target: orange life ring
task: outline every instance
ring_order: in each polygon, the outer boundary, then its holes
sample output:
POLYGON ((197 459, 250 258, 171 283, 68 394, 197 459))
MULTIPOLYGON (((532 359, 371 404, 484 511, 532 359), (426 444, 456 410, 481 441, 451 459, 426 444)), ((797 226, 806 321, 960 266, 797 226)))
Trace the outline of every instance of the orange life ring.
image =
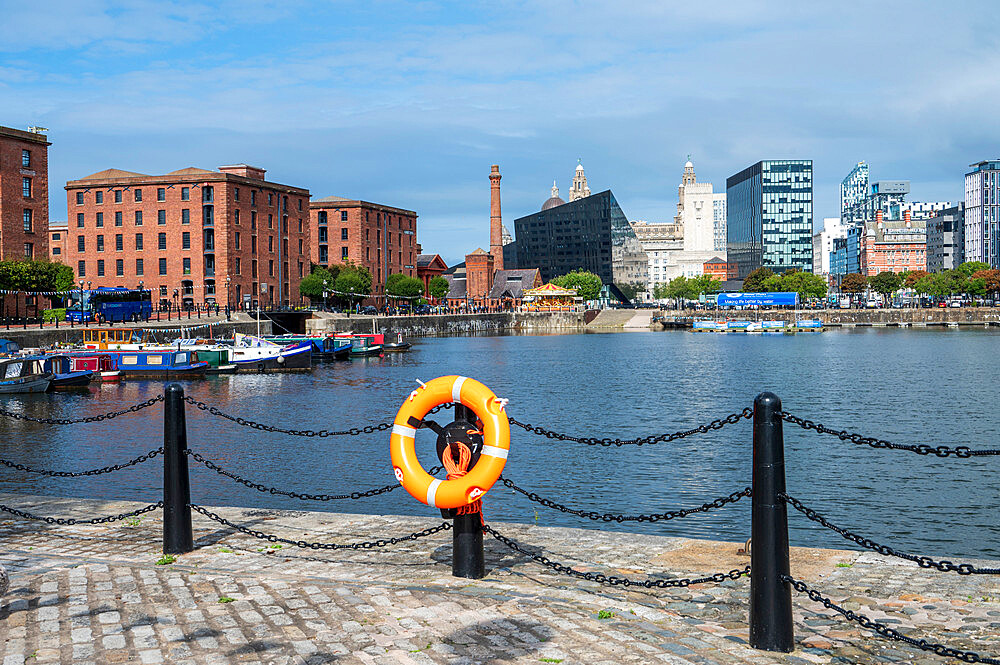
POLYGON ((414 390, 403 404, 395 418, 390 438, 391 460, 395 477, 409 494, 423 503, 440 508, 459 508, 479 500, 498 479, 506 463, 510 444, 509 421, 504 409, 506 401, 499 398, 487 387, 474 379, 453 375, 434 379, 414 390), (416 427, 432 408, 446 403, 460 403, 474 411, 482 423, 484 445, 478 462, 465 476, 451 480, 440 480, 427 473, 419 463, 415 450, 416 427))

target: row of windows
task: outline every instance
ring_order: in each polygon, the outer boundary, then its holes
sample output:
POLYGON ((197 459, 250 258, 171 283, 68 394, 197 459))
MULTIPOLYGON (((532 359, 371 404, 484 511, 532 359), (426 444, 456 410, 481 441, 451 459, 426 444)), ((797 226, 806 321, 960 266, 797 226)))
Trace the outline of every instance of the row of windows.
MULTIPOLYGON (((318 242, 328 242, 328 229, 325 227, 318 227, 318 242)), ((341 228, 341 240, 348 241, 348 228, 341 228)))
MULTIPOLYGON (((200 186, 203 203, 214 203, 214 187, 209 185, 200 186)), ((167 201, 167 190, 176 188, 171 184, 170 186, 156 188, 156 201, 167 201)), ((114 203, 123 203, 124 193, 131 188, 112 189, 114 203)), ((181 201, 189 201, 191 186, 183 186, 179 188, 181 201)), ((105 190, 96 190, 94 194, 94 202, 99 205, 104 203, 105 190)), ((143 188, 132 189, 134 202, 139 202, 143 201, 143 188)), ((85 202, 85 191, 78 191, 75 196, 76 204, 82 206, 85 202)), ((257 206, 257 190, 251 190, 251 206, 257 206)), ((274 194, 270 192, 267 195, 267 206, 274 206, 274 194)), ((282 196, 282 210, 288 210, 288 196, 282 196)), ((240 201, 240 188, 234 187, 234 201, 240 201)), ((298 210, 303 210, 303 200, 298 198, 297 203, 298 210)))
MULTIPOLYGON (((215 250, 215 238, 213 229, 206 229, 203 236, 205 250, 215 250)), ((158 250, 167 250, 167 235, 164 231, 157 235, 158 250)), ((186 250, 191 248, 191 232, 183 232, 181 236, 182 242, 182 249, 186 250)), ((99 233, 96 237, 96 251, 105 251, 105 236, 99 233)), ((77 252, 86 252, 86 236, 80 235, 77 238, 77 252)), ((134 249, 143 250, 143 233, 135 233, 134 249)), ((123 234, 115 234, 115 251, 123 251, 123 234)), ((234 249, 241 250, 241 232, 234 232, 234 249)), ((251 249, 252 253, 257 253, 257 236, 251 236, 251 249)), ((274 253, 274 236, 268 236, 268 252, 274 253)), ((298 239, 298 251, 300 255, 304 252, 304 240, 298 239)), ((288 240, 284 239, 283 253, 288 254, 288 240)), ((59 235, 55 235, 52 240, 57 240, 59 235)))

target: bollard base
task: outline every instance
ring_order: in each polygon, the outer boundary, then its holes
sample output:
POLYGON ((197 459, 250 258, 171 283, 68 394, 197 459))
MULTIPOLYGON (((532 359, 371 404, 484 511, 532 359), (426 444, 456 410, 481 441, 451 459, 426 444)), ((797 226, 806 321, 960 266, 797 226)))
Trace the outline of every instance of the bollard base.
POLYGON ((485 577, 485 562, 483 544, 482 515, 478 512, 470 515, 458 515, 454 517, 453 536, 453 560, 452 564, 453 576, 471 579, 480 579, 485 577))

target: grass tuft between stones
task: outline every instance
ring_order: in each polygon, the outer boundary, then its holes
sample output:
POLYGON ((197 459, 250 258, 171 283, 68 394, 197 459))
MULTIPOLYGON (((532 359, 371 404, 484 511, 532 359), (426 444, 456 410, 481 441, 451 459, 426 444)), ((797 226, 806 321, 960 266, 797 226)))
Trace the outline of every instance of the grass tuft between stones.
POLYGON ((220 596, 217 602, 220 603, 230 603, 235 601, 235 599, 231 597, 225 596, 220 596))
POLYGON ((168 565, 173 564, 176 560, 176 556, 170 554, 166 554, 156 561, 156 565, 168 565))
POLYGON ((599 610, 597 617, 600 620, 612 619, 615 615, 613 611, 607 610, 599 610))

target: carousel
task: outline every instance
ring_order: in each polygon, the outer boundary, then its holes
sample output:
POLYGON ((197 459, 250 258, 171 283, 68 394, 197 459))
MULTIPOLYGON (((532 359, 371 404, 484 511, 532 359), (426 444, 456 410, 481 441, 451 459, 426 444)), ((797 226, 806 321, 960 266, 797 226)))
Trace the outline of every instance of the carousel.
POLYGON ((523 306, 525 310, 546 312, 557 311, 574 311, 582 302, 582 297, 578 296, 575 289, 569 289, 557 286, 552 283, 548 283, 536 288, 526 289, 523 293, 523 306))

